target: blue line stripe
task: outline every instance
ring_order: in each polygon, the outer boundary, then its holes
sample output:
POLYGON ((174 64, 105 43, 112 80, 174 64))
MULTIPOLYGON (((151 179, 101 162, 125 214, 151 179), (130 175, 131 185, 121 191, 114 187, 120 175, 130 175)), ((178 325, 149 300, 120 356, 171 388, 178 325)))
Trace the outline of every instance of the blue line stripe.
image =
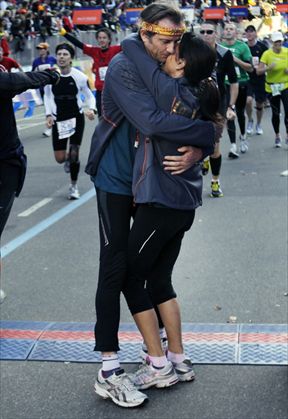
POLYGON ((79 207, 91 199, 95 194, 95 189, 93 188, 87 192, 81 197, 77 200, 69 204, 41 222, 36 225, 24 233, 8 243, 1 248, 1 257, 3 258, 8 255, 22 245, 42 232, 79 207))

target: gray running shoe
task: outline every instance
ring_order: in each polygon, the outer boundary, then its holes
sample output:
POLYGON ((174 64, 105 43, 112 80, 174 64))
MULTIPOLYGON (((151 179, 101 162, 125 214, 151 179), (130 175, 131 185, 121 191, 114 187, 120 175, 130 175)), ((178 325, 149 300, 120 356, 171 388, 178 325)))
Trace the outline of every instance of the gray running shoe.
POLYGON ((242 154, 243 152, 243 154, 247 152, 248 150, 248 144, 246 140, 246 137, 241 135, 240 138, 240 150, 242 154))
POLYGON ((70 185, 69 190, 68 199, 73 200, 79 199, 80 197, 80 195, 77 184, 73 185, 70 185))
POLYGON ((3 302, 6 297, 6 296, 5 292, 1 289, 0 290, 0 304, 3 302))
POLYGON ((165 367, 158 369, 152 366, 152 364, 149 360, 149 358, 147 358, 146 362, 140 366, 138 370, 134 374, 130 374, 130 378, 136 387, 141 390, 147 389, 153 386, 160 388, 169 387, 175 384, 179 381, 178 377, 174 370, 172 363, 169 360, 168 363, 165 367))
POLYGON ((180 382, 182 382, 193 381, 195 378, 195 374, 193 370, 193 365, 190 359, 186 359, 182 362, 178 363, 173 363, 173 366, 176 373, 180 382))
POLYGON ((231 146, 228 156, 231 159, 235 159, 239 157, 239 154, 237 152, 237 148, 236 143, 232 143, 231 146))
POLYGON ((105 379, 102 375, 102 370, 99 371, 96 381, 94 386, 96 394, 106 399, 109 398, 116 404, 122 407, 134 407, 139 406, 144 403, 149 398, 144 394, 138 391, 128 376, 122 368, 111 375, 111 376, 105 379))
POLYGON ((277 148, 281 148, 282 144, 281 146, 281 138, 280 137, 276 137, 275 140, 275 147, 277 148))

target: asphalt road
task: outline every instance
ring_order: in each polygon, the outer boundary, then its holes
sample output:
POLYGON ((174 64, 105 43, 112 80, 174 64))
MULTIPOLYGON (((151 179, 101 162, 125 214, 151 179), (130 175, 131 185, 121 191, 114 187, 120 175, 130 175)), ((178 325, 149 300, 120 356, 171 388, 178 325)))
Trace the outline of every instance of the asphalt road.
MULTIPOLYGON (((248 153, 237 160, 228 160, 229 141, 226 134, 222 141, 223 163, 221 180, 224 198, 210 199, 210 174, 204 178, 203 205, 197 212, 194 225, 185 237, 181 253, 174 270, 174 282, 181 305, 183 322, 196 323, 226 323, 230 316, 235 316, 238 323, 287 324, 287 178, 280 175, 288 168, 287 147, 273 148, 274 137, 270 120, 270 109, 266 109, 263 123, 264 135, 250 137, 248 153)), ((29 161, 28 173, 22 195, 16 200, 2 239, 3 269, 1 286, 8 295, 1 307, 1 319, 39 321, 94 322, 94 298, 97 276, 99 246, 97 213, 94 194, 88 195, 94 185, 83 171, 95 122, 86 122, 85 138, 81 150, 81 170, 79 188, 82 196, 88 193, 86 202, 60 218, 55 215, 70 204, 67 198, 69 179, 63 168, 54 161, 50 139, 42 137, 44 126, 43 108, 38 108, 32 119, 22 120, 23 111, 17 113, 19 130, 29 161), (20 245, 19 237, 43 221, 55 216, 50 226, 20 245), (5 257, 5 246, 9 247, 14 239, 14 245, 5 257)), ((197 378, 194 383, 178 385, 168 390, 148 390, 149 403, 141 409, 122 409, 94 395, 93 384, 99 364, 2 361, 1 366, 1 419, 41 419, 136 418, 255 419, 287 419, 287 368, 282 366, 195 365, 197 378)), ((123 322, 133 322, 123 300, 121 318, 123 322)), ((136 365, 127 365, 127 371, 133 370, 136 365)), ((284 139, 283 120, 280 122, 284 139)))

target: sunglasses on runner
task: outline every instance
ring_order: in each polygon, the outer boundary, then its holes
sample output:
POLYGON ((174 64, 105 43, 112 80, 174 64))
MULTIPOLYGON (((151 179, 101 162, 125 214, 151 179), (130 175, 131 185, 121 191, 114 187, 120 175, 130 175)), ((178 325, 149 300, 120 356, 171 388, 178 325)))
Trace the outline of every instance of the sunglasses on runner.
POLYGON ((214 30, 200 30, 200 33, 201 35, 206 34, 210 35, 214 33, 214 30))

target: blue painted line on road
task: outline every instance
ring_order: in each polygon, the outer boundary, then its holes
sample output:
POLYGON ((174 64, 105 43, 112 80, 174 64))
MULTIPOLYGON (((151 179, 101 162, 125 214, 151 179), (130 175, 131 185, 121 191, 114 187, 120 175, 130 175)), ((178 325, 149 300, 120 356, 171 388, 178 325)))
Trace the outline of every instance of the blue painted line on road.
POLYGON ((69 204, 65 207, 59 210, 52 215, 47 218, 16 238, 5 245, 1 249, 1 257, 3 258, 8 255, 14 251, 22 245, 36 236, 54 224, 91 199, 95 194, 95 189, 93 188, 84 194, 83 196, 69 204))

